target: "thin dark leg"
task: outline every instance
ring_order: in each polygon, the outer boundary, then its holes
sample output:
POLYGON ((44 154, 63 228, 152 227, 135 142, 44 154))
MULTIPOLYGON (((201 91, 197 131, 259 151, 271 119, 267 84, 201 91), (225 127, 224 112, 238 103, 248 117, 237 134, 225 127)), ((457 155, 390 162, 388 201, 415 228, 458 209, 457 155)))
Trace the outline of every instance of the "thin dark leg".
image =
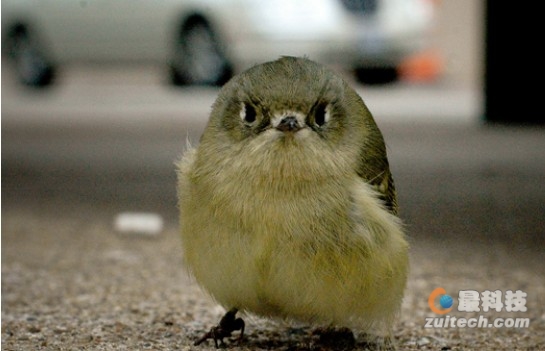
POLYGON ((240 330, 240 334, 237 340, 240 343, 244 335, 245 323, 241 318, 236 318, 237 308, 233 308, 226 313, 221 319, 218 325, 210 329, 204 336, 197 340, 194 344, 196 346, 209 339, 213 339, 215 344, 216 348, 219 348, 218 340, 223 345, 223 339, 231 336, 232 332, 240 330))

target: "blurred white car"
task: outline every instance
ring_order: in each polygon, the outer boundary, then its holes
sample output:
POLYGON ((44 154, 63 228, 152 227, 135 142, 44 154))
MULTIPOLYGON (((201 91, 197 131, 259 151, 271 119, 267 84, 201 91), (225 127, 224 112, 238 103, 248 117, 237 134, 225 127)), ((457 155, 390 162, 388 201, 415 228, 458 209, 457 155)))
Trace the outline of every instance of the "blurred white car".
POLYGON ((13 60, 20 82, 32 86, 45 86, 52 83, 57 69, 74 62, 112 63, 153 62, 169 67, 170 82, 178 85, 201 84, 221 85, 234 74, 255 64, 275 59, 282 55, 306 56, 317 61, 356 71, 359 80, 379 81, 395 80, 395 67, 406 56, 423 49, 428 45, 429 30, 433 22, 433 0, 164 0, 2 0, 2 52, 13 60))

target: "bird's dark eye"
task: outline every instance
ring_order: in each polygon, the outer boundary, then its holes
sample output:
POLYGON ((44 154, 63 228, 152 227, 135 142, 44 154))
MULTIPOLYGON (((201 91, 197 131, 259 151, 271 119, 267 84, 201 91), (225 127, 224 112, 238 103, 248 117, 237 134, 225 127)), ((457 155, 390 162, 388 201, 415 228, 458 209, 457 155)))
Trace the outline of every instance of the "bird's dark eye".
POLYGON ((316 108, 314 114, 314 121, 316 125, 320 127, 324 125, 329 119, 329 115, 328 106, 327 104, 318 104, 316 108))
POLYGON ((252 123, 256 121, 256 116, 257 114, 255 108, 251 105, 243 102, 242 107, 240 114, 241 119, 247 123, 251 124, 252 123))

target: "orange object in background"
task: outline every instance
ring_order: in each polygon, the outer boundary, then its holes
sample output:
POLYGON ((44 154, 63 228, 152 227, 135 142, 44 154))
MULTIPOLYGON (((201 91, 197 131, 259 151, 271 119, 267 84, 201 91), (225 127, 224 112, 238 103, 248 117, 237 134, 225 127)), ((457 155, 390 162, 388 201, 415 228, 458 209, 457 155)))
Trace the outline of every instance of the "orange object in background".
POLYGON ((443 72, 444 64, 441 54, 436 50, 428 50, 411 56, 404 60, 398 67, 398 72, 400 80, 414 82, 430 82, 439 78, 443 72))

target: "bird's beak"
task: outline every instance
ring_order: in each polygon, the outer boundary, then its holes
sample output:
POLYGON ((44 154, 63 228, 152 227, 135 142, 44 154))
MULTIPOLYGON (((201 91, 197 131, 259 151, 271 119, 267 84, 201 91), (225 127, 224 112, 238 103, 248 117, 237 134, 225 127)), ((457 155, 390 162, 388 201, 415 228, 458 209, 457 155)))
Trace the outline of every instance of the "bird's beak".
POLYGON ((294 116, 285 116, 279 123, 276 127, 276 129, 281 131, 284 132, 290 132, 294 133, 301 129, 302 129, 302 127, 299 123, 298 119, 294 116))

